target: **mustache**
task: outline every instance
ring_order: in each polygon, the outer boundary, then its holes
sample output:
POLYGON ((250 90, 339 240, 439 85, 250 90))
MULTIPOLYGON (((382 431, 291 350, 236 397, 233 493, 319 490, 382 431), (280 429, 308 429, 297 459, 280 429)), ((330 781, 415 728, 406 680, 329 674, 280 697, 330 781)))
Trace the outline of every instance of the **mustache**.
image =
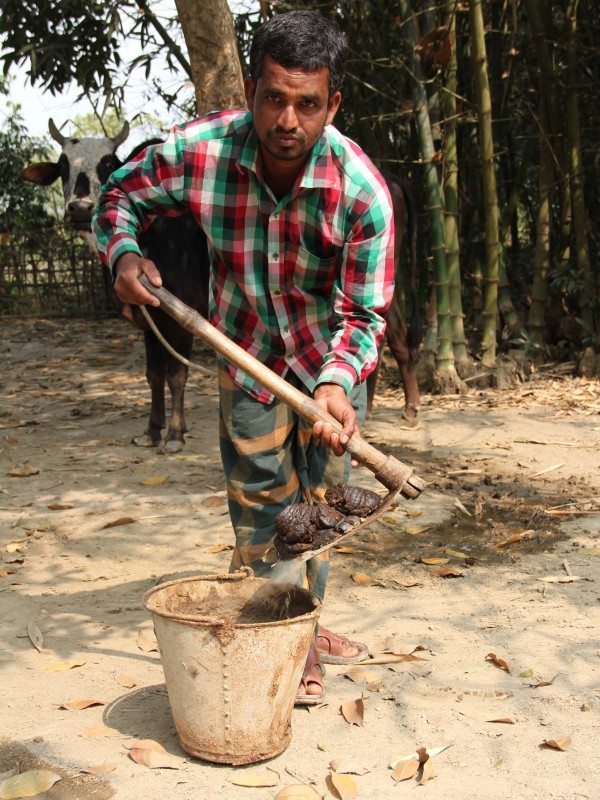
POLYGON ((284 135, 288 136, 293 137, 302 143, 305 139, 305 135, 295 127, 290 129, 286 129, 280 126, 276 126, 271 132, 270 136, 284 135))

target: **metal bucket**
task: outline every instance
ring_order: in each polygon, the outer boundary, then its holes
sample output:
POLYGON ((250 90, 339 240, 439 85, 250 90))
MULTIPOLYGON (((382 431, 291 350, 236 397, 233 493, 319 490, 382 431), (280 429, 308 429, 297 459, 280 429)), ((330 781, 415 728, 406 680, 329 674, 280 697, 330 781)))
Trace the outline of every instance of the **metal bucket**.
POLYGON ((268 759, 282 752, 291 742, 291 713, 321 606, 321 600, 310 591, 291 584, 281 584, 253 576, 252 570, 245 568, 232 574, 183 578, 156 586, 143 596, 144 607, 152 614, 171 708, 181 747, 191 755, 211 761, 237 765, 268 759))

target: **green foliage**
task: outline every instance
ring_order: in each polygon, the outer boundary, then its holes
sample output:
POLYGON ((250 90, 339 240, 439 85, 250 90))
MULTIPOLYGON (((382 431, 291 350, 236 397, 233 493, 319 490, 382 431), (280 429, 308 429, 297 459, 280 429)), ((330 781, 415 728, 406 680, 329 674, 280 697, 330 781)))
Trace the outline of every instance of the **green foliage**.
POLYGON ((0 126, 0 174, 3 178, 0 182, 0 233, 14 233, 20 231, 51 227, 55 220, 48 207, 48 190, 43 187, 23 181, 20 177, 21 170, 33 161, 48 157, 48 149, 42 140, 30 138, 26 129, 18 105, 8 102, 0 126))

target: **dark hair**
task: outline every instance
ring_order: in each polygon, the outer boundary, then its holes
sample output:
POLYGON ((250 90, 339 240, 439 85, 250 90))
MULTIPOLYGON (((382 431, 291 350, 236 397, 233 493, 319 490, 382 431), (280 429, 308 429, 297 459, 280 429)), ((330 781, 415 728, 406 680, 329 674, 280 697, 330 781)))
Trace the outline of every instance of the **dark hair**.
POLYGON ((307 10, 296 10, 277 15, 262 25, 257 31, 253 39, 250 51, 249 73, 255 84, 259 77, 265 56, 269 56, 284 68, 299 68, 307 72, 315 72, 325 68, 329 69, 329 90, 331 95, 340 90, 344 75, 346 56, 346 42, 344 34, 338 26, 318 13, 307 10))

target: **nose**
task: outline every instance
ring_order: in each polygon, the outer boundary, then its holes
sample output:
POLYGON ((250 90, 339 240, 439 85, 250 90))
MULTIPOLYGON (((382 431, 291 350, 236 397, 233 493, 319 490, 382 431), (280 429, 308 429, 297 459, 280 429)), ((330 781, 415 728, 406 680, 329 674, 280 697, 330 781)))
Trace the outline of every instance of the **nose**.
POLYGON ((77 199, 68 203, 66 207, 66 217, 71 222, 90 222, 93 214, 94 205, 91 201, 77 199))
POLYGON ((298 127, 298 120, 293 105, 289 104, 282 111, 278 119, 278 126, 285 131, 292 131, 298 127))

